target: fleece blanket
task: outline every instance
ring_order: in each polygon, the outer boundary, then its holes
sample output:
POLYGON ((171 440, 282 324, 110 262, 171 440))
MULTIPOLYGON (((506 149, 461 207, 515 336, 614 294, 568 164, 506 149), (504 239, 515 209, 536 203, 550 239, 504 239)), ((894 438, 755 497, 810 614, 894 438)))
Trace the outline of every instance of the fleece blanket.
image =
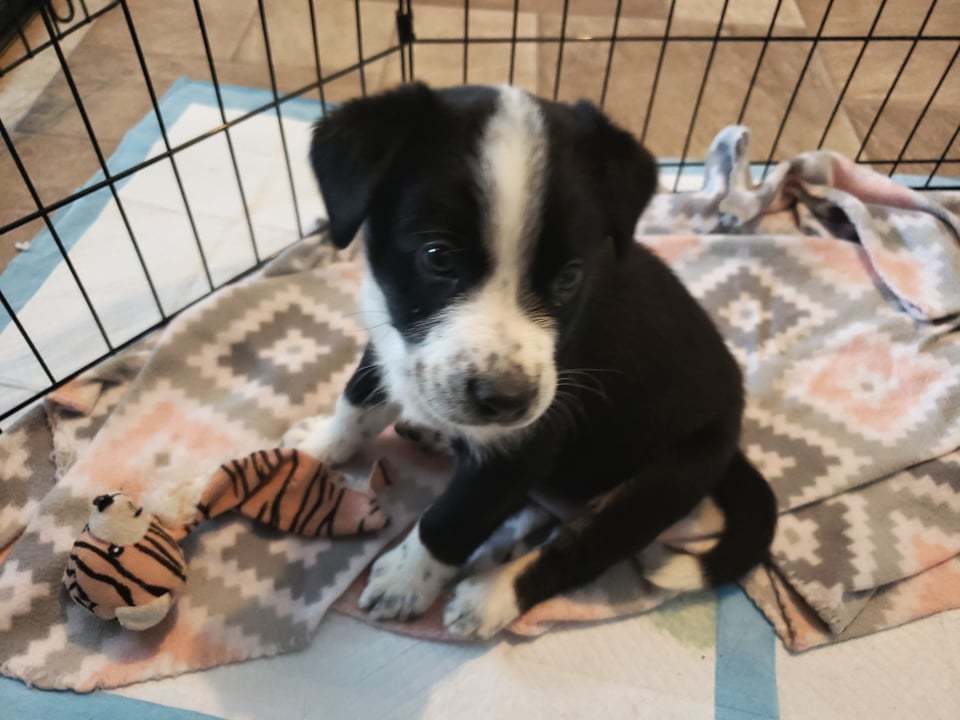
MULTIPOLYGON (((744 447, 774 485, 783 513, 771 563, 744 581, 790 648, 799 649, 873 631, 958 604, 958 527, 959 367, 960 253, 950 199, 913 194, 828 152, 806 155, 780 166, 757 188, 748 183, 745 129, 730 128, 714 141, 702 192, 658 196, 638 229, 638 237, 665 258, 711 311, 746 370, 749 404, 744 447)), ((59 585, 67 553, 87 517, 90 497, 106 490, 142 491, 174 486, 227 459, 275 443, 295 420, 329 409, 352 370, 364 339, 354 313, 360 263, 331 253, 313 238, 298 245, 254 277, 226 288, 177 317, 161 334, 60 389, 0 439, 0 672, 42 686, 88 691, 301 648, 343 590, 339 609, 355 613, 352 601, 363 570, 440 491, 449 471, 445 460, 427 458, 388 432, 348 471, 364 479, 374 457, 384 457, 395 481, 382 500, 391 525, 374 537, 316 540, 279 536, 235 517, 216 521, 185 544, 191 579, 175 612, 150 632, 133 634, 96 620, 70 602, 59 585)), ((638 562, 623 562, 588 587, 534 608, 510 630, 534 635, 558 623, 604 619, 650 609, 670 597, 645 583, 638 562)), ((552 508, 533 506, 503 528, 475 560, 478 565, 524 549, 556 520, 552 508)), ((667 541, 693 551, 710 528, 694 516, 667 541)), ((443 637, 435 613, 404 631, 443 637)))

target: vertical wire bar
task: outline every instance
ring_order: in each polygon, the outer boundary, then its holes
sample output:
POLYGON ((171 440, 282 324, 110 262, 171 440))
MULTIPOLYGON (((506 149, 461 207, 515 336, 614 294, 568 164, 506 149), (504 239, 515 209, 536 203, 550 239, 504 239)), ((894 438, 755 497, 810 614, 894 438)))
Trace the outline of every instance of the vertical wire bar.
POLYGON ((600 108, 604 108, 608 89, 609 79, 611 74, 615 50, 618 38, 618 30, 622 9, 622 0, 617 0, 612 28, 611 37, 602 85, 600 101, 600 108))
POLYGON ((777 2, 765 35, 762 44, 753 72, 750 79, 746 93, 737 118, 736 125, 742 124, 764 59, 780 12, 783 0, 777 0, 777 2))
MULTIPOLYGON (((399 51, 401 66, 401 77, 402 83, 407 83, 409 80, 407 70, 407 60, 406 49, 403 40, 398 34, 398 41, 400 44, 400 53, 399 51)), ((398 0, 398 24, 399 22, 399 16, 404 13, 404 4, 403 0, 398 0)), ((321 92, 323 87, 321 83, 321 92)))
POLYGON ((56 380, 47 365, 42 356, 11 306, 1 290, 0 291, 0 303, 10 317, 18 331, 28 346, 37 361, 40 365, 51 384, 55 384, 56 380))
POLYGON ((855 157, 855 161, 859 162, 876 126, 896 88, 903 73, 911 58, 937 4, 938 0, 932 0, 920 27, 912 41, 907 53, 899 67, 894 79, 870 125, 855 157))
POLYGON ((327 112, 327 108, 324 85, 321 59, 320 54, 316 12, 315 7, 315 0, 308 0, 308 6, 310 19, 313 54, 318 86, 319 97, 321 104, 322 115, 326 116, 327 112))
POLYGON ((946 158, 953 144, 960 135, 960 125, 959 123, 956 129, 944 148, 944 149, 923 186, 923 190, 930 187, 933 180, 946 158))
POLYGON ((294 214, 299 236, 301 238, 305 237, 301 220, 298 201, 293 176, 283 122, 274 66, 263 0, 258 0, 258 6, 268 65, 268 69, 275 112, 277 119, 285 165, 293 203, 294 214))
POLYGON ((466 85, 468 80, 469 50, 469 22, 470 0, 464 0, 464 34, 463 49, 462 72, 462 84, 466 85))
POLYGON ((916 133, 949 74, 960 53, 960 44, 958 44, 946 68, 942 74, 937 84, 931 93, 899 152, 893 165, 888 174, 888 176, 892 177, 903 158, 916 133))
POLYGON ((868 30, 867 35, 860 48, 853 64, 849 72, 846 77, 844 84, 833 107, 823 132, 817 145, 818 150, 822 148, 831 127, 863 58, 868 45, 873 36, 888 0, 881 0, 879 6, 868 30))
MULTIPOLYGON (((414 46, 416 39, 414 36, 414 42, 409 43, 408 48, 409 55, 408 58, 408 63, 411 82, 416 79, 414 63, 414 46)), ((413 0, 406 0, 408 12, 412 24, 414 20, 413 0)))
POLYGON ((209 70, 214 89, 221 121, 224 125, 224 133, 241 201, 255 259, 258 264, 261 260, 248 204, 229 127, 217 72, 204 18, 199 0, 193 0, 194 7, 209 70))
POLYGON ((158 312, 162 319, 166 317, 162 304, 124 207, 114 183, 105 157, 71 71, 62 50, 59 40, 56 36, 45 9, 41 9, 40 14, 57 57, 59 66, 70 91, 104 178, 108 180, 110 192, 130 240, 158 312))
POLYGON ((90 14, 87 6, 85 0, 79 0, 82 11, 84 15, 84 18, 88 20, 90 18, 90 14))
POLYGON ((691 119, 685 139, 682 153, 673 185, 673 192, 676 192, 682 175, 696 123, 700 106, 710 74, 716 50, 721 34, 728 6, 730 0, 724 0, 715 32, 708 55, 703 77, 700 83, 691 119))
POLYGON ((169 155, 170 164, 201 261, 202 268, 210 290, 214 290, 214 285, 206 256, 200 238, 192 211, 172 149, 167 130, 141 45, 126 0, 120 0, 120 6, 128 29, 142 75, 160 131, 164 146, 169 155))
POLYGON ((771 163, 774 159, 778 146, 791 113, 798 94, 817 48, 835 0, 829 0, 823 14, 810 47, 806 56, 797 80, 792 90, 782 118, 765 162, 761 175, 761 181, 766 178, 771 163))
POLYGON ((513 10, 511 36, 509 73, 508 82, 512 86, 514 82, 517 42, 517 37, 519 10, 519 0, 513 0, 513 10))
POLYGON ((569 0, 564 0, 559 43, 554 86, 553 91, 553 100, 557 100, 559 93, 563 59, 566 37, 566 31, 569 9, 569 0))
POLYGON ((44 11, 49 12, 49 14, 52 19, 53 27, 59 37, 59 19, 56 13, 53 9, 50 1, 46 0, 48 1, 43 3, 40 6, 40 12, 43 13, 44 11))
MULTIPOLYGON (((367 90, 365 72, 365 64, 362 39, 362 26, 360 6, 359 0, 354 1, 357 40, 358 62, 358 67, 361 86, 361 93, 364 98, 367 94, 367 90)), ((262 0, 259 1, 262 9, 262 0)))
POLYGON ((655 99, 669 38, 677 0, 671 0, 662 41, 660 47, 655 72, 649 97, 640 139, 642 144, 644 142, 648 131, 655 99))
POLYGON ((113 350, 112 344, 79 276, 59 235, 49 215, 45 210, 41 199, 1 119, 0 122, 0 135, 28 191, 42 218, 87 306, 102 337, 109 350, 113 350))

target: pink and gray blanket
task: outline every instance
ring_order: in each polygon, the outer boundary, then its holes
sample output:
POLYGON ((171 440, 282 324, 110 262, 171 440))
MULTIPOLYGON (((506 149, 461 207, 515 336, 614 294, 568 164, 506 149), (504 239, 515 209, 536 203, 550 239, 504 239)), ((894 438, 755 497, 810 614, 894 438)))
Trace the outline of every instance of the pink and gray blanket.
MULTIPOLYGON (((713 142, 700 192, 658 195, 638 228, 637 238, 665 258, 712 314, 744 368, 749 400, 743 446, 776 490, 782 514, 771 560, 742 583, 792 650, 800 650, 877 631, 960 605, 960 233, 958 196, 913 193, 830 152, 809 153, 781 164, 757 187, 749 181, 746 129, 724 129, 713 142)), ((308 642, 328 609, 355 614, 354 600, 366 566, 434 498, 448 476, 446 461, 422 455, 388 431, 350 471, 363 478, 374 457, 384 457, 394 481, 381 500, 391 526, 373 537, 310 540, 277 534, 238 518, 220 519, 185 543, 191 578, 175 611, 150 632, 133 633, 95 619, 69 601, 59 584, 68 551, 87 517, 90 497, 108 489, 135 494, 180 483, 226 459, 274 444, 293 421, 329 409, 350 373, 364 341, 354 312, 360 261, 336 256, 313 239, 293 247, 255 276, 227 288, 185 312, 157 335, 53 393, 0 439, 0 672, 39 686, 84 690, 114 686, 298 649, 308 642)), ((535 635, 559 624, 602 620, 649 610, 672 596, 645 583, 635 562, 623 562, 586 588, 535 607, 509 629, 514 634, 535 635)), ((490 562, 530 542, 556 519, 552 508, 535 505, 497 534, 476 562, 490 562)), ((710 528, 695 517, 662 541, 693 551, 710 528)), ((444 637, 435 612, 401 630, 428 637, 444 637)))

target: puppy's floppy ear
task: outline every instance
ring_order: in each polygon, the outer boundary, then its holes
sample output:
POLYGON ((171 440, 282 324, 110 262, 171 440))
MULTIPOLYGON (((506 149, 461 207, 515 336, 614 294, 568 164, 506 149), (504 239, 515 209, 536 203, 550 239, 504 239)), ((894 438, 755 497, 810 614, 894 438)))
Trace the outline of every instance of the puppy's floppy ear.
POLYGON ((588 160, 593 188, 604 210, 607 224, 605 231, 614 241, 618 254, 625 252, 632 242, 635 228, 639 218, 657 188, 658 170, 656 162, 650 153, 629 133, 612 124, 592 103, 581 101, 573 107, 581 133, 582 146, 588 160))
POLYGON ((402 146, 433 109, 435 98, 432 90, 417 82, 374 96, 350 101, 318 122, 314 129, 310 153, 310 158, 327 209, 332 240, 339 249, 348 246, 360 228, 381 183, 402 146))

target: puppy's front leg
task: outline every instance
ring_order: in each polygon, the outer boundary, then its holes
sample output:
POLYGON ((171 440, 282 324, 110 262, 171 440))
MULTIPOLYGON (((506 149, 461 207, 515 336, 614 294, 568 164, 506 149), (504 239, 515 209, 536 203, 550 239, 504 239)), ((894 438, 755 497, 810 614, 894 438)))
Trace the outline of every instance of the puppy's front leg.
POLYGON ((413 530, 401 544, 381 557, 374 565, 367 585, 359 600, 359 606, 376 619, 406 619, 423 613, 432 605, 447 583, 455 577, 460 567, 481 544, 509 517, 521 507, 527 496, 529 477, 518 463, 501 460, 480 463, 468 457, 461 456, 453 479, 447 489, 423 515, 413 530))
POLYGON ((357 368, 337 402, 333 413, 328 416, 319 416, 308 418, 291 427, 284 436, 282 445, 296 448, 308 453, 325 463, 335 464, 347 461, 399 416, 399 407, 388 402, 381 384, 380 374, 372 348, 368 345, 357 368))

